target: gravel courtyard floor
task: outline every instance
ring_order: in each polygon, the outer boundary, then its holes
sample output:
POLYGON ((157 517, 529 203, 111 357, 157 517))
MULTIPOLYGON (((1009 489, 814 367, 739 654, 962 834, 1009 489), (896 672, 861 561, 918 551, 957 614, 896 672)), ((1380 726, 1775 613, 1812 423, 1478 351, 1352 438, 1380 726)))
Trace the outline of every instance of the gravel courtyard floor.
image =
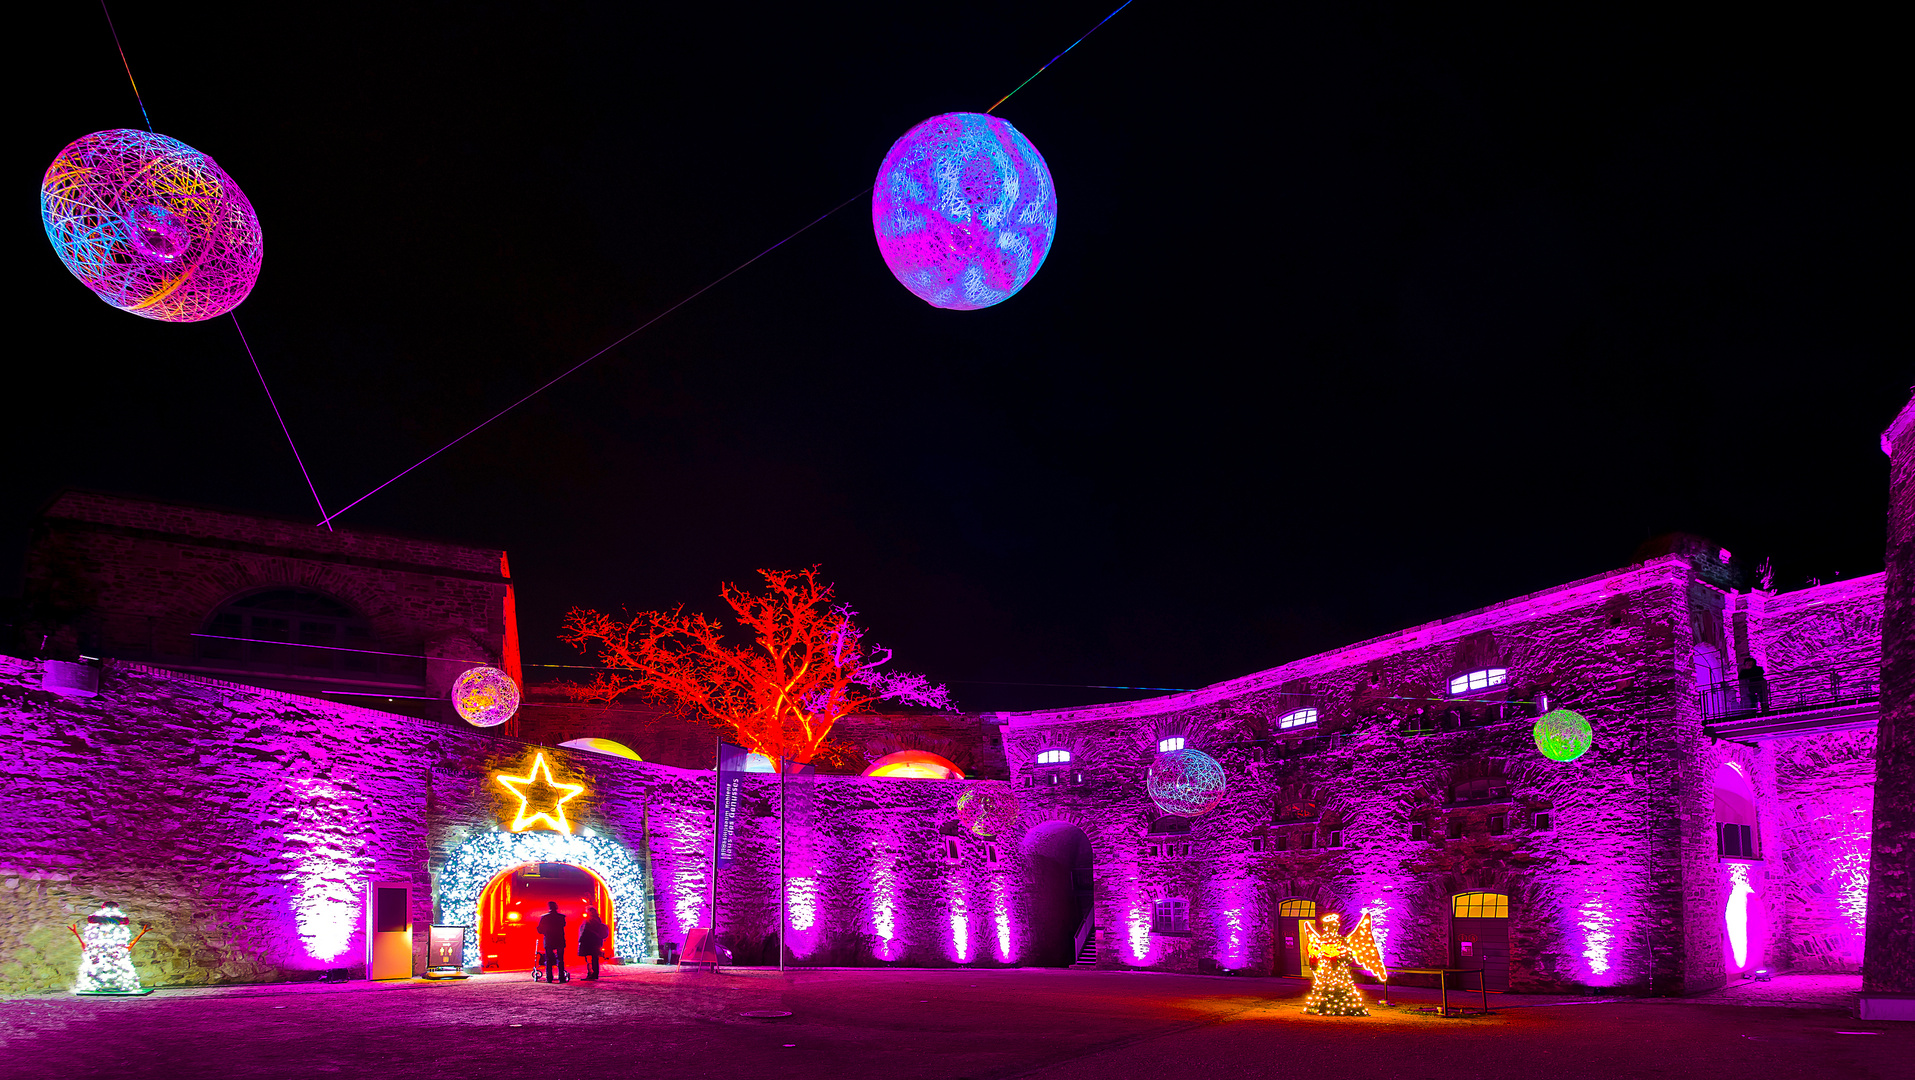
POLYGON ((542 984, 520 975, 487 975, 453 983, 302 984, 163 990, 139 999, 33 997, 0 1002, 0 1076, 243 1078, 310 1076, 484 1077, 505 1071, 540 1078, 669 1077, 978 1080, 1031 1076, 1055 1080, 1221 1080, 1225 1077, 1593 1078, 1702 1076, 1908 1078, 1915 1055, 1915 1026, 1852 1020, 1854 977, 1783 976, 1768 984, 1741 984, 1705 998, 1645 1000, 1491 995, 1492 1016, 1444 1019, 1428 1013, 1435 991, 1397 989, 1366 1018, 1321 1018, 1302 1014, 1303 981, 1052 970, 869 970, 692 972, 625 966, 596 983, 542 984), (742 1013, 789 1009, 789 1019, 754 1019, 742 1013))

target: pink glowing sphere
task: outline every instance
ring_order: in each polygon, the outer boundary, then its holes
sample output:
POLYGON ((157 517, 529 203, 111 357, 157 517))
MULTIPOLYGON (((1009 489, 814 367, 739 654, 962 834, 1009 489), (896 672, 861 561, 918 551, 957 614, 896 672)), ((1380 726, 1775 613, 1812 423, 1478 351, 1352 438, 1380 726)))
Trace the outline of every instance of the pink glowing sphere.
POLYGON ((934 117, 915 126, 894 144, 882 163, 873 191, 872 218, 878 245, 889 269, 906 288, 934 307, 971 311, 1000 303, 1022 289, 1040 269, 1056 233, 1057 209, 1053 182, 1045 162, 1027 138, 1002 119, 979 113, 953 112, 934 117))
POLYGON ((455 682, 451 692, 451 698, 455 709, 462 718, 475 726, 490 727, 504 723, 516 713, 520 703, 520 693, 517 685, 505 671, 491 667, 474 667, 462 673, 455 682))
POLYGON ((143 131, 118 129, 90 134, 64 147, 45 172, 41 189, 42 222, 59 258, 71 273, 109 305, 142 317, 167 322, 199 322, 231 312, 246 298, 260 273, 264 241, 256 214, 238 185, 209 157, 175 139, 143 131))

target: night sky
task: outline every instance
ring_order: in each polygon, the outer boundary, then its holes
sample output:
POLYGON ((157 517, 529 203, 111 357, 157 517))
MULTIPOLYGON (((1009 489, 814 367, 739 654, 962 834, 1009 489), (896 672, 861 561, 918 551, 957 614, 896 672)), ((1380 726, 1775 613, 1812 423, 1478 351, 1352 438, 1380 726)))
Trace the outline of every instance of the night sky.
MULTIPOLYGON (((1044 153, 1058 187, 1060 226, 1048 262, 1023 293, 985 312, 936 311, 898 285, 877 255, 865 197, 343 517, 340 523, 505 547, 512 557, 527 662, 577 662, 554 634, 568 606, 717 608, 718 582, 818 562, 903 665, 948 682, 965 709, 1037 707, 1135 696, 1075 684, 1189 688, 1625 564, 1645 537, 1677 529, 1711 536, 1750 564, 1770 555, 1782 589, 1881 569, 1887 468, 1877 437, 1907 397, 1905 144, 1893 33, 1844 12, 1743 10, 1689 25, 1597 7, 1582 14, 1465 14, 1373 5, 1322 5, 1279 14, 1138 0, 998 110, 1044 153)), ((892 141, 928 115, 985 108, 1104 16, 1108 4, 889 5, 869 16, 804 5, 408 5, 197 8, 123 1, 112 12, 156 128, 212 155, 244 186, 266 228, 266 269, 239 314, 328 507, 347 503, 530 389, 865 187, 892 141)), ((0 562, 17 567, 33 515, 67 485, 318 519, 231 323, 157 324, 109 309, 63 271, 28 194, 57 150, 88 131, 143 125, 100 12, 84 1, 26 9, 12 51, 41 81, 16 99, 7 236, 16 281, 0 486, 0 562)))

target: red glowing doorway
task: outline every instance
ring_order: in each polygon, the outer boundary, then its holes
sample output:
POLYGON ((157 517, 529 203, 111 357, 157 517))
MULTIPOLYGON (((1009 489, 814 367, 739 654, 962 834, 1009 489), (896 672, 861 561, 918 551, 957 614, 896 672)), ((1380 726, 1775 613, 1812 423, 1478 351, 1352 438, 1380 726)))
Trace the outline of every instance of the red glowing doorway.
POLYGON ((524 971, 532 969, 539 947, 536 923, 546 911, 548 902, 556 902, 567 921, 567 963, 576 967, 576 945, 579 927, 586 907, 594 908, 608 926, 607 947, 615 915, 609 890, 593 871, 569 863, 525 863, 497 874, 488 884, 479 899, 479 939, 483 971, 524 971))

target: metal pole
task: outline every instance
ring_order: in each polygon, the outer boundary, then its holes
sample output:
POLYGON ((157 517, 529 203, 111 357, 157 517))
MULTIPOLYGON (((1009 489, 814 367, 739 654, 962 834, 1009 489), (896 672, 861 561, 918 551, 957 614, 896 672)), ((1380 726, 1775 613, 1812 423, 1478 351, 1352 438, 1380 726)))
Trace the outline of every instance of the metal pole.
POLYGON ((780 875, 780 903, 781 923, 777 941, 780 974, 785 972, 785 940, 788 929, 788 884, 786 854, 786 825, 788 813, 788 779, 790 759, 781 753, 780 774, 780 875))

